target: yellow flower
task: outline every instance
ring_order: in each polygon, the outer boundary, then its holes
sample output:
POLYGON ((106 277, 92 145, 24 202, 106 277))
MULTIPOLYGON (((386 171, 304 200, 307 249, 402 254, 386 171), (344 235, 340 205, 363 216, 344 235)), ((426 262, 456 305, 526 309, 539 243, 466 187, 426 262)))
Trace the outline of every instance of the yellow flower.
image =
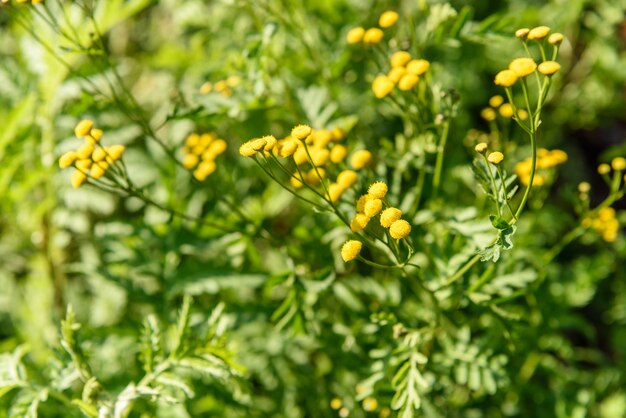
POLYGON ((331 202, 335 202, 339 200, 346 189, 341 185, 336 183, 333 183, 329 185, 328 190, 328 196, 331 202))
POLYGON ((94 150, 94 146, 93 145, 89 143, 85 143, 80 147, 76 150, 76 155, 77 153, 78 158, 83 159, 91 158, 90 157, 94 150))
POLYGON ((548 39, 548 42, 553 45, 559 45, 563 42, 564 38, 563 34, 561 33, 554 33, 550 35, 548 39))
POLYGON ((382 209, 383 204, 381 199, 374 198, 370 200, 369 200, 365 203, 364 210, 365 215, 366 215, 371 218, 372 217, 376 216, 382 209))
POLYGON ((495 165, 499 165, 503 160, 504 159, 504 155, 500 152, 496 151, 497 152, 493 152, 488 155, 487 160, 491 163, 495 165))
POLYGON ((341 251, 341 255, 344 261, 347 262, 353 260, 357 258, 362 248, 362 242, 355 240, 349 240, 343 244, 341 251))
POLYGON ((396 221, 400 219, 402 215, 402 211, 394 207, 390 207, 382 211, 380 218, 380 222, 383 227, 388 228, 396 221))
POLYGON ((538 67, 538 70, 541 74, 549 76, 554 74, 561 69, 561 65, 554 61, 546 61, 541 63, 540 63, 538 67))
POLYGON ((427 72, 430 66, 429 61, 422 59, 416 59, 409 62, 406 67, 408 72, 417 76, 419 76, 427 72))
POLYGON ((352 154, 350 160, 350 164, 354 169, 358 170, 362 169, 370 164, 372 160, 372 155, 370 151, 366 150, 358 150, 352 154))
POLYGON ((371 184, 368 190, 368 194, 374 198, 377 199, 383 199, 387 193, 388 191, 388 187, 386 183, 382 181, 378 181, 372 184, 371 184))
POLYGON ((91 128, 90 134, 89 134, 94 141, 96 142, 100 140, 103 135, 103 131, 101 129, 93 128, 92 130, 91 128))
POLYGON ((107 149, 107 153, 110 158, 114 161, 119 159, 125 151, 125 147, 123 145, 115 144, 117 145, 113 145, 107 149))
POLYGON ((580 182, 578 186, 578 191, 581 193, 587 193, 590 191, 591 187, 590 183, 586 182, 580 182))
POLYGON ((331 134, 332 140, 336 142, 341 140, 345 138, 346 134, 346 133, 343 129, 339 127, 336 127, 332 129, 331 134))
POLYGON ((216 163, 211 160, 205 160, 200 163, 196 169, 193 174, 195 178, 199 181, 203 181, 211 174, 216 170, 216 163))
POLYGON ((330 151, 330 158, 331 162, 336 163, 336 164, 341 162, 346 158, 347 154, 347 149, 344 145, 338 144, 334 146, 333 146, 330 151))
POLYGON ((498 110, 501 116, 505 117, 506 118, 511 118, 513 115, 513 108, 510 103, 505 103, 500 106, 498 110))
POLYGON ((297 125, 297 126, 293 128, 291 132, 291 136, 297 139, 301 140, 305 140, 312 132, 312 130, 310 126, 306 125, 297 125))
POLYGON ((328 149, 322 148, 313 148, 310 153, 311 153, 311 158, 314 166, 321 166, 325 165, 328 161, 329 160, 330 152, 328 149))
MULTIPOLYGON (((211 143, 211 144, 206 151, 203 152, 202 157, 204 159, 210 160, 214 159, 221 154, 227 149, 227 142, 222 139, 218 139, 211 143)), ((263 149, 267 148, 267 146, 263 149)))
POLYGON ((331 409, 336 410, 340 409, 342 406, 343 405, 341 400, 338 398, 333 398, 330 403, 330 405, 331 409))
POLYGON ((409 73, 409 74, 404 75, 400 80, 398 84, 399 89, 403 91, 407 91, 412 89, 418 82, 419 81, 419 77, 413 74, 409 73))
POLYGON ((407 74, 407 72, 406 68, 399 66, 400 67, 395 67, 391 69, 387 75, 388 79, 394 83, 397 83, 403 76, 407 74))
POLYGON ((518 109, 517 113, 517 117, 521 120, 526 120, 528 116, 528 115, 527 111, 523 109, 518 109))
POLYGON ((546 26, 539 26, 530 30, 527 36, 527 39, 532 40, 538 40, 542 39, 546 37, 550 31, 550 28, 546 26))
POLYGON ((290 157, 291 156, 295 153, 298 148, 298 143, 294 140, 289 139, 283 142, 280 151, 279 155, 284 158, 290 157))
POLYGON ((608 164, 603 163, 598 166, 597 170, 599 174, 604 175, 609 173, 611 168, 610 167, 608 164))
POLYGON ((529 75, 533 73, 537 67, 537 66, 534 60, 530 58, 517 58, 512 61, 509 65, 509 70, 513 71, 517 78, 521 78, 529 75))
POLYGON ((95 162, 101 161, 105 159, 106 157, 106 152, 104 148, 100 147, 97 147, 93 152, 91 156, 91 159, 95 162))
POLYGON ((297 165, 301 165, 307 162, 308 161, 308 157, 306 149, 300 144, 293 156, 295 164, 297 165))
POLYGON ((325 178, 326 174, 325 170, 322 168, 313 168, 308 171, 305 175, 305 181, 310 184, 314 186, 317 186, 321 184, 321 179, 325 178))
POLYGON ((383 38, 384 34, 382 30, 378 28, 371 28, 366 30, 363 36, 363 42, 366 44, 376 44, 380 42, 383 38))
POLYGON ((356 44, 362 41, 365 33, 365 29, 362 27, 357 27, 348 31, 346 38, 348 44, 356 44))
POLYGON ((562 150, 556 149, 551 151, 550 152, 548 156, 548 157, 552 165, 559 165, 564 163, 568 160, 568 156, 566 152, 562 150))
POLYGON ((383 98, 393 91, 394 84, 387 76, 383 75, 378 75, 374 80, 372 85, 372 89, 374 93, 376 98, 380 99, 383 98))
POLYGON ((411 54, 406 51, 398 51, 393 54, 392 55, 390 59, 390 64, 392 68, 402 67, 406 65, 411 59, 411 54))
POLYGON ((256 152, 252 146, 252 141, 247 141, 240 146, 239 151, 240 155, 241 155, 245 157, 250 157, 255 156, 256 152))
POLYGON ((475 146, 475 151, 480 154, 481 154, 485 153, 488 147, 487 143, 483 142, 481 142, 475 146))
POLYGON ((90 168, 93 162, 89 159, 80 159, 75 162, 75 165, 76 169, 82 172, 87 173, 87 172, 90 168))
POLYGON ((198 156, 194 154, 188 154, 183 157, 182 165, 187 169, 191 169, 195 167, 198 164, 199 160, 198 156))
POLYGON ((108 167, 108 163, 103 161, 92 165, 90 174, 92 178, 97 179, 101 177, 105 174, 108 167))
POLYGON ((316 147, 323 148, 327 146, 332 140, 332 135, 329 131, 325 129, 320 129, 322 130, 314 130, 311 136, 313 137, 313 143, 316 147))
POLYGON ((613 169, 617 171, 621 171, 626 169, 626 159, 622 157, 616 157, 611 161, 611 165, 613 169))
POLYGON ((187 147, 192 148, 198 145, 200 141, 200 135, 196 133, 191 133, 186 137, 185 144, 187 147))
POLYGON ((208 94, 213 90, 213 86, 211 82, 206 82, 202 84, 200 88, 200 93, 203 94, 208 94))
POLYGON ((530 31, 530 29, 526 28, 521 28, 516 31, 515 34, 516 37, 522 39, 526 39, 527 36, 530 31))
POLYGON ((350 227, 353 232, 358 232, 366 228, 370 220, 370 217, 362 213, 357 213, 353 219, 351 220, 350 227))
POLYGON ((375 398, 371 397, 367 397, 362 401, 363 408, 365 411, 370 412, 375 411, 378 407, 378 402, 375 398))
POLYGON ((292 186, 296 189, 302 188, 303 184, 302 180, 298 177, 299 175, 300 174, 296 172, 291 178, 290 176, 290 182, 292 186))
POLYGON ((358 179, 358 176, 356 172, 351 170, 345 170, 340 173, 337 177, 336 183, 345 189, 347 189, 356 183, 358 179))
POLYGON ((70 166, 76 161, 78 157, 76 153, 73 151, 68 151, 60 157, 59 162, 59 167, 62 169, 66 168, 70 166))
POLYGON ((492 121, 496 119, 496 113, 494 109, 490 107, 489 107, 482 109, 480 114, 482 118, 488 121, 492 121))
POLYGON ((411 230, 411 226, 405 219, 400 219, 395 221, 390 225, 389 232, 392 238, 396 239, 400 239, 404 238, 410 234, 411 230))
POLYGON ((78 138, 82 138, 89 134, 93 126, 93 121, 86 119, 79 121, 74 130, 75 136, 78 138))
MULTIPOLYGON (((273 150, 277 143, 277 139, 272 135, 267 135, 261 138, 265 141, 265 145, 263 148, 264 151, 269 152, 273 150)), ((217 140, 222 142, 224 147, 221 151, 220 153, 224 151, 226 148, 226 142, 222 140, 217 140)))
POLYGON ((71 183, 72 187, 76 189, 80 187, 83 183, 84 184, 87 179, 87 178, 86 174, 81 171, 77 170, 72 173, 71 178, 71 183))
POLYGON ((399 16, 397 12, 393 11, 385 11, 380 17, 378 22, 380 27, 384 28, 388 28, 394 25, 398 19, 399 16))
POLYGON ((509 70, 503 70, 496 74, 494 82, 497 85, 505 87, 510 87, 515 84, 517 80, 517 76, 513 71, 509 70))
POLYGON ((359 197, 358 201, 357 199, 356 208, 357 212, 363 212, 367 201, 371 200, 373 198, 369 195, 367 194, 359 197))
MULTIPOLYGON (((214 134, 210 133, 205 133, 201 135, 200 134, 199 144, 204 148, 208 147, 216 138, 214 134)), ((201 152, 197 153, 201 155, 201 152)))
POLYGON ((489 100, 489 105, 494 108, 496 108, 500 106, 503 102, 504 100, 502 96, 500 95, 493 95, 489 100))

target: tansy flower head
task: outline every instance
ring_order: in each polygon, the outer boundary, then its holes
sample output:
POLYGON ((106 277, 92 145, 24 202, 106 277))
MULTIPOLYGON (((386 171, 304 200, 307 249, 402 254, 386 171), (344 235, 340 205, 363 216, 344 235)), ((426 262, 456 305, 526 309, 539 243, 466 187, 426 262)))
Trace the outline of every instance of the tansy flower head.
POLYGON ((86 119, 85 120, 81 120, 76 126, 74 130, 75 136, 78 138, 82 138, 86 136, 90 133, 93 126, 93 121, 86 119))
POLYGON ((487 143, 483 142, 481 142, 475 146, 475 151, 480 154, 482 154, 486 152, 488 145, 487 147, 487 143))
POLYGON ((282 143, 279 154, 281 157, 286 158, 291 156, 295 153, 298 148, 298 144, 295 140, 289 139, 282 143))
POLYGON ((393 68, 406 66, 405 65, 411 60, 411 54, 406 51, 397 51, 391 56, 390 60, 390 64, 393 68))
POLYGON ((516 37, 522 39, 526 39, 527 36, 530 31, 530 29, 528 28, 521 28, 516 31, 515 34, 516 37))
POLYGON ((84 172, 77 170, 72 173, 71 178, 71 183, 72 187, 76 189, 80 187, 87 180, 87 176, 84 172))
POLYGON ((388 228, 396 221, 400 219, 402 215, 402 211, 394 207, 390 207, 384 210, 383 210, 380 216, 380 222, 383 227, 388 228))
POLYGON ((385 28, 386 28, 390 27, 394 25, 398 19, 399 16, 397 12, 393 11, 385 11, 380 17, 378 22, 380 27, 385 28))
POLYGON ((389 232, 392 238, 396 239, 400 239, 404 238, 410 234, 411 230, 411 226, 405 219, 400 219, 395 221, 391 224, 389 228, 389 232))
POLYGON ((608 164, 603 163, 598 166, 597 170, 599 174, 604 175, 609 173, 611 168, 610 167, 608 164))
POLYGON ((380 199, 374 198, 370 200, 369 200, 365 203, 364 210, 365 215, 366 215, 371 218, 372 217, 376 216, 382 209, 382 200, 380 199))
POLYGON ((492 121, 496 119, 496 113, 494 109, 490 107, 489 107, 482 109, 480 114, 482 118, 486 120, 487 121, 492 121))
POLYGON ((362 242, 355 240, 350 240, 345 242, 341 250, 341 255, 344 261, 347 262, 353 260, 357 258, 362 248, 362 242))
POLYGON ((517 78, 521 78, 529 75, 533 73, 537 67, 537 66, 534 60, 530 58, 517 58, 512 61, 509 65, 509 70, 513 71, 517 78))
POLYGON ((66 168, 72 165, 78 158, 76 152, 72 151, 68 151, 60 157, 59 162, 59 167, 62 169, 66 168))
POLYGON ((590 191, 591 187, 590 183, 586 182, 580 182, 578 186, 578 191, 581 193, 587 193, 590 191))
POLYGON ((400 67, 395 67, 391 69, 387 75, 388 79, 394 83, 395 83, 399 82, 402 77, 407 74, 407 71, 405 67, 399 66, 400 67))
POLYGON ((500 106, 498 110, 501 116, 505 117, 506 118, 511 118, 513 115, 513 108, 510 103, 505 103, 500 106))
POLYGON ((553 61, 547 61, 540 63, 538 67, 538 70, 541 74, 549 76, 555 74, 562 67, 557 62, 553 61))
POLYGON ((106 157, 106 152, 104 148, 100 147, 97 147, 93 152, 91 157, 94 162, 98 162, 104 160, 106 157))
POLYGON ((335 202, 339 200, 346 189, 341 185, 337 183, 333 183, 329 185, 328 190, 328 196, 331 202, 335 202))
POLYGON ((337 177, 336 183, 343 187, 345 189, 349 188, 350 187, 356 183, 358 179, 358 176, 356 172, 351 170, 345 170, 340 173, 337 177))
POLYGON ((363 212, 365 207, 365 205, 369 200, 374 199, 368 194, 358 197, 360 198, 357 200, 356 207, 357 212, 363 212))
POLYGON ((364 410, 368 412, 372 412, 376 410, 378 407, 378 402, 375 398, 371 397, 367 397, 363 400, 362 404, 364 410))
POLYGON ((419 76, 427 72, 430 66, 429 61, 422 59, 416 59, 410 61, 406 66, 408 72, 417 76, 419 76))
POLYGON ((372 159, 372 155, 370 151, 366 150, 358 150, 351 155, 350 161, 350 165, 356 170, 362 169, 371 163, 372 159))
POLYGON ((313 165, 317 166, 321 166, 325 165, 328 161, 329 160, 330 152, 328 149, 322 148, 314 148, 311 152, 311 158, 313 165))
POLYGON ((92 178, 97 179, 98 179, 104 175, 109 166, 110 165, 106 162, 103 161, 96 164, 93 164, 91 168, 91 172, 90 174, 92 178))
POLYGON ((256 150, 252 147, 252 141, 247 141, 240 146, 239 151, 240 154, 245 157, 251 157, 255 155, 256 154, 256 150))
POLYGON ((504 100, 502 96, 498 95, 493 95, 489 100, 489 105, 494 108, 496 108, 500 106, 502 104, 504 100))
POLYGON ((353 219, 351 220, 350 227, 353 232, 358 232, 366 228, 366 227, 370 220, 370 217, 369 217, 363 213, 357 213, 353 219))
POLYGON ((306 125, 298 125, 292 129, 291 133, 292 137, 293 137, 300 140, 305 140, 312 132, 312 130, 310 126, 306 125))
POLYGON ((611 161, 611 165, 614 170, 619 171, 626 170, 626 159, 622 157, 618 157, 616 158, 615 158, 611 161))
MULTIPOLYGON (((266 141, 266 143, 263 149, 264 151, 268 152, 273 150, 277 143, 277 139, 272 135, 268 135, 261 138, 266 141)), ((225 141, 224 144, 226 144, 225 141)))
POLYGON ((182 165, 187 169, 191 169, 195 167, 198 163, 199 162, 199 158, 197 155, 193 154, 186 154, 183 158, 182 165))
POLYGON ((550 35, 547 42, 553 45, 559 45, 563 42, 564 38, 563 34, 559 33, 554 33, 550 35))
POLYGON ((381 29, 377 28, 371 28, 366 30, 363 36, 363 42, 367 44, 377 44, 383 39, 384 35, 383 31, 381 29))
POLYGON ((348 31, 346 38, 348 44, 356 44, 362 41, 365 33, 365 29, 362 27, 357 27, 348 31))
POLYGON ((80 159, 75 162, 75 165, 76 169, 82 172, 86 173, 90 168, 93 162, 89 159, 80 159))
POLYGON ((388 187, 386 183, 382 181, 378 181, 372 184, 371 184, 368 190, 368 194, 374 198, 377 199, 383 199, 387 193, 388 189, 388 187))
POLYGON ((516 82, 518 77, 513 71, 509 70, 503 70, 496 74, 494 82, 497 85, 505 87, 509 87, 513 86, 516 82))
POLYGON ((378 75, 374 80, 372 84, 372 89, 376 98, 380 99, 383 98, 393 91, 394 84, 387 76, 383 75, 378 75))
POLYGON ((413 74, 409 73, 401 77, 401 78, 398 84, 398 88, 403 91, 407 91, 412 89, 418 82, 419 81, 419 77, 413 74))
POLYGON ((202 161, 192 175, 199 181, 203 181, 211 174, 216 170, 216 163, 210 159, 202 161))
POLYGON ((96 142, 100 140, 103 135, 103 131, 100 129, 96 128, 92 128, 89 135, 90 135, 92 139, 96 142))
POLYGON ((550 28, 546 26, 539 26, 530 30, 527 36, 527 39, 532 40, 538 40, 542 39, 546 37, 550 31, 550 28))
POLYGON ((110 146, 107 150, 107 153, 110 158, 114 161, 120 159, 126 148, 122 145, 118 144, 110 146))
POLYGON ((333 146, 330 152, 330 158, 331 162, 336 164, 341 162, 346 158, 347 154, 347 149, 344 145, 338 144, 334 146, 333 146))
POLYGON ((79 159, 86 159, 90 157, 94 150, 94 146, 90 143, 86 143, 79 147, 76 151, 76 153, 79 159))
POLYGON ((487 160, 491 163, 495 165, 499 165, 504 159, 504 155, 501 152, 497 151, 493 152, 488 155, 487 160))

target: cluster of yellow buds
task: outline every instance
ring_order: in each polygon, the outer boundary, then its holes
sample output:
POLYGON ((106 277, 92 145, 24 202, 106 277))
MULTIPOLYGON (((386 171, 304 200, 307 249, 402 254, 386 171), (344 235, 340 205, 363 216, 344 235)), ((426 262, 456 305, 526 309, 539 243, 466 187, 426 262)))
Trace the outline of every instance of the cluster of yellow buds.
POLYGON ((214 91, 226 97, 229 97, 233 95, 233 88, 240 84, 241 80, 240 76, 233 75, 226 78, 227 79, 220 80, 214 83, 210 82, 206 82, 201 85, 200 89, 200 93, 205 95, 210 93, 214 91))
MULTIPOLYGON (((515 59, 509 64, 508 68, 499 72, 496 76, 494 81, 496 85, 507 87, 513 86, 517 81, 532 74, 536 71, 545 76, 550 77, 560 70, 560 65, 555 61, 558 49, 564 38, 562 34, 558 33, 554 33, 548 37, 548 43, 554 46, 552 60, 545 60, 538 65, 533 59, 528 57, 515 59)), ((538 42, 543 52, 543 42, 550 32, 550 28, 546 26, 540 26, 531 29, 525 28, 516 31, 516 37, 525 42, 529 40, 534 40, 538 42)))
POLYGON ((381 180, 370 185, 367 194, 363 195, 357 200, 356 207, 357 213, 351 222, 350 228, 354 232, 358 232, 365 229, 373 217, 380 215, 380 223, 384 228, 388 228, 390 236, 395 239, 401 239, 409 235, 411 228, 410 224, 405 220, 401 218, 403 212, 399 209, 386 204, 385 197, 388 191, 388 187, 386 183, 381 180))
POLYGON ((82 120, 76 126, 74 132, 78 139, 84 139, 84 143, 75 150, 69 151, 62 155, 59 160, 59 166, 63 169, 74 165, 75 170, 71 177, 71 183, 74 188, 78 188, 90 177, 95 180, 105 176, 108 170, 116 161, 120 159, 125 150, 124 146, 119 144, 108 146, 102 146, 99 141, 103 135, 103 131, 93 127, 93 122, 90 120, 82 120))
MULTIPOLYGON (((340 127, 331 130, 321 129, 313 129, 307 125, 298 125, 292 129, 291 134, 282 139, 278 140, 272 135, 252 139, 242 144, 239 150, 240 154, 246 157, 254 157, 258 155, 286 158, 292 160, 294 164, 293 173, 290 180, 292 186, 297 189, 305 185, 316 187, 321 185, 322 181, 326 179, 327 173, 330 164, 341 164, 349 154, 346 146, 340 143, 345 137, 345 133, 340 127)), ((366 150, 358 150, 351 155, 349 160, 352 170, 346 169, 338 174, 335 181, 330 183, 327 188, 328 198, 332 203, 338 201, 346 190, 358 182, 358 175, 355 170, 360 170, 368 166, 373 160, 372 154, 366 150)))
MULTIPOLYGON (((493 95, 489 100, 489 106, 482 109, 480 114, 482 118, 488 121, 492 121, 496 120, 498 114, 504 118, 511 119, 514 115, 514 111, 512 105, 504 102, 504 98, 500 95, 493 95)), ((523 109, 517 109, 518 116, 521 121, 527 119, 528 115, 527 111, 523 109)))
POLYGON ((225 140, 218 138, 214 133, 206 133, 202 134, 192 133, 185 138, 185 145, 183 148, 183 158, 182 163, 184 167, 190 170, 194 169, 193 176, 199 181, 203 181, 216 170, 216 166, 215 159, 227 149, 227 144, 225 140))
POLYGON ((488 147, 486 142, 481 142, 476 145, 474 149, 479 154, 485 155, 488 162, 496 166, 500 165, 504 159, 504 155, 502 152, 498 151, 491 152, 487 155, 488 147))
POLYGON ((367 30, 362 27, 357 27, 350 30, 347 34, 346 39, 348 44, 356 44, 360 43, 369 44, 379 44, 384 37, 384 33, 381 28, 385 29, 394 25, 397 21, 399 17, 397 12, 389 10, 384 12, 379 18, 378 23, 379 27, 368 28, 367 30))
MULTIPOLYGON (((600 164, 597 169, 598 173, 602 175, 606 175, 610 173, 611 169, 617 172, 621 172, 626 170, 626 158, 622 157, 617 157, 612 160, 610 165, 606 163, 600 164)), ((626 183, 626 175, 624 180, 626 183)))
POLYGON ((617 238, 619 230, 619 223, 616 217, 616 211, 611 207, 604 207, 597 211, 597 216, 584 218, 581 225, 586 228, 590 227, 597 231, 606 242, 614 242, 617 238))
POLYGON ((386 75, 382 74, 378 75, 374 80, 372 86, 372 90, 377 98, 383 98, 392 92, 396 85, 400 91, 410 91, 418 84, 419 78, 429 70, 430 66, 430 62, 424 59, 415 59, 406 51, 397 51, 390 57, 389 61, 391 69, 386 75))
MULTIPOLYGON (((536 168, 541 171, 535 174, 532 185, 533 187, 545 185, 547 181, 553 177, 551 170, 556 167, 565 163, 568 159, 568 155, 562 150, 557 149, 551 150, 541 148, 537 150, 537 155, 536 168)), ((516 164, 515 168, 515 172, 519 179, 521 184, 525 186, 529 185, 532 163, 532 158, 528 158, 516 164)))

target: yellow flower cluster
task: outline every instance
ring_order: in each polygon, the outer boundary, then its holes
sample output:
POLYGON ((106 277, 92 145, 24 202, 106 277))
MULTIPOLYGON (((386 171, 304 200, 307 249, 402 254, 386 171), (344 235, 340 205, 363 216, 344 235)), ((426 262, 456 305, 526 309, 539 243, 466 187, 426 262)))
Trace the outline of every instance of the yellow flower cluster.
POLYGON ((218 138, 214 133, 206 133, 202 134, 192 133, 185 138, 185 144, 182 151, 183 155, 182 165, 189 170, 195 169, 192 175, 199 181, 203 181, 216 170, 216 166, 215 159, 227 149, 227 144, 225 140, 218 138))
MULTIPOLYGON (((44 0, 16 0, 17 3, 27 3, 38 4, 43 3, 44 0)), ((10 0, 1 0, 2 3, 9 3, 10 0)))
POLYGON ((606 242, 614 242, 617 238, 619 230, 619 223, 616 217, 616 211, 611 207, 605 207, 598 210, 597 216, 584 218, 582 222, 583 227, 589 228, 590 227, 597 231, 606 242))
POLYGON ((411 55, 406 51, 397 51, 389 59, 391 69, 386 75, 381 74, 376 77, 372 85, 372 89, 376 97, 380 99, 391 93, 396 86, 402 91, 408 91, 414 88, 419 81, 420 76, 427 72, 430 67, 430 62, 424 59, 413 59, 411 55))
MULTIPOLYGON (((605 163, 600 164, 597 169, 598 173, 602 175, 610 174, 611 168, 616 171, 622 171, 626 170, 626 158, 621 157, 617 157, 612 160, 610 165, 605 163)), ((626 182, 626 176, 625 179, 626 182)))
POLYGON ((384 37, 384 33, 380 28, 386 29, 394 25, 399 17, 398 13, 394 11, 385 11, 379 18, 378 23, 379 27, 370 28, 366 30, 362 27, 357 27, 349 30, 346 36, 346 40, 348 44, 356 44, 360 43, 369 44, 377 44, 381 42, 384 37))
MULTIPOLYGON (((537 157, 536 168, 540 171, 536 173, 533 180, 533 187, 546 185, 547 179, 551 177, 549 169, 550 170, 565 163, 568 159, 568 155, 563 151, 558 149, 552 150, 542 148, 537 150, 537 157)), ((515 172, 519 179, 521 184, 525 186, 529 185, 532 162, 532 158, 528 158, 516 164, 515 168, 515 172)))
POLYGON ((356 207, 357 213, 351 221, 350 227, 353 232, 358 232, 365 229, 373 217, 380 215, 380 224, 385 228, 389 228, 389 232, 392 238, 399 239, 406 237, 411 232, 411 225, 405 220, 401 219, 402 213, 399 209, 387 205, 384 199, 388 191, 388 187, 385 182, 379 181, 370 185, 367 194, 363 195, 357 200, 356 207))
POLYGON ((75 150, 69 151, 62 155, 59 160, 59 166, 63 169, 74 165, 75 170, 71 177, 71 183, 74 188, 78 188, 90 177, 95 180, 99 179, 105 175, 107 171, 116 161, 120 159, 125 150, 124 146, 119 144, 108 146, 102 146, 99 142, 103 135, 103 131, 93 127, 93 122, 90 120, 82 120, 75 126, 74 133, 78 139, 84 139, 84 143, 75 150))
MULTIPOLYGON (((482 118, 488 121, 492 121, 496 120, 498 114, 505 118, 512 118, 514 114, 513 108, 510 103, 504 103, 504 98, 499 95, 494 95, 489 100, 489 107, 482 108, 481 115, 482 118)), ((528 115, 527 111, 523 109, 517 109, 518 116, 521 121, 527 119, 528 115)))
POLYGON ((226 97, 229 97, 233 95, 233 88, 240 84, 241 78, 238 76, 233 75, 225 79, 217 81, 214 84, 210 82, 206 82, 201 85, 200 90, 200 94, 208 94, 214 91, 226 97))

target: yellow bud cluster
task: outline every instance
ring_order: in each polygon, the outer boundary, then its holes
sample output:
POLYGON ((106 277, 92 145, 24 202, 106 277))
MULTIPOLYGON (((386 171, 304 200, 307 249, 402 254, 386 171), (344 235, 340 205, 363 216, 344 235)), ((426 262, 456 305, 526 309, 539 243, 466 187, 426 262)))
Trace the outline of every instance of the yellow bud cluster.
MULTIPOLYGON (((557 149, 553 150, 542 149, 537 150, 536 173, 534 177, 532 187, 538 187, 543 186, 547 183, 551 183, 554 177, 554 168, 565 163, 568 159, 568 155, 565 151, 557 149)), ((532 158, 528 158, 516 164, 514 170, 519 179, 521 184, 525 186, 529 185, 532 165, 532 158)))
POLYGON ((351 228, 353 232, 358 232, 366 228, 372 218, 380 214, 380 224, 385 228, 389 228, 389 233, 392 238, 396 239, 400 239, 408 236, 411 230, 410 224, 405 220, 401 219, 402 211, 397 208, 387 205, 385 198, 388 192, 388 187, 386 183, 382 181, 378 181, 370 185, 367 194, 363 195, 357 200, 356 205, 357 213, 351 223, 351 228))
MULTIPOLYGON (((34 5, 37 4, 43 3, 45 1, 43 0, 16 0, 17 3, 29 3, 29 2, 34 5)), ((10 0, 1 0, 0 2, 3 3, 9 3, 10 0)))
POLYGON ((599 210, 595 216, 587 217, 583 219, 582 226, 588 228, 590 227, 597 231, 606 242, 614 242, 617 238, 619 230, 619 223, 616 217, 616 211, 611 207, 604 207, 599 210))
POLYGON ((118 160, 120 159, 125 150, 124 146, 119 144, 108 146, 102 146, 99 142, 103 134, 103 131, 94 127, 93 121, 86 119, 79 122, 75 127, 74 132, 77 138, 84 139, 84 143, 74 150, 69 151, 63 154, 59 159, 59 168, 64 169, 74 165, 75 169, 71 177, 71 184, 76 189, 86 182, 89 177, 96 180, 104 176, 109 168, 118 160))
POLYGON ((214 92, 218 93, 225 97, 229 97, 233 95, 233 88, 241 83, 241 78, 235 75, 231 75, 225 79, 220 80, 214 83, 210 82, 206 82, 202 84, 199 90, 201 94, 205 95, 214 92))
POLYGON ((352 45, 361 43, 368 44, 377 44, 381 42, 384 37, 384 33, 381 28, 385 29, 391 27, 397 22, 399 15, 397 12, 389 10, 382 13, 378 20, 379 27, 377 27, 366 29, 362 27, 356 27, 349 30, 346 35, 346 39, 347 43, 352 45))
MULTIPOLYGON (((488 121, 492 121, 496 120, 498 114, 505 118, 512 118, 514 115, 513 106, 509 103, 504 103, 504 98, 499 95, 494 95, 489 100, 489 107, 483 108, 480 114, 482 118, 488 121)), ((517 117, 521 120, 527 119, 528 115, 527 111, 525 109, 521 109, 517 109, 517 117)))
POLYGON ((189 170, 193 170, 193 176, 199 181, 203 181, 217 169, 215 160, 218 156, 225 152, 227 148, 227 142, 219 138, 213 133, 205 133, 201 134, 195 133, 191 133, 186 137, 184 146, 182 152, 183 154, 182 165, 189 170))
POLYGON ((398 89, 402 91, 410 91, 417 85, 422 75, 427 72, 430 67, 430 63, 426 60, 422 59, 412 59, 411 55, 406 51, 397 51, 390 57, 389 61, 391 69, 386 75, 382 74, 378 75, 374 80, 372 84, 372 89, 376 98, 382 99, 391 93, 397 85, 398 89))

